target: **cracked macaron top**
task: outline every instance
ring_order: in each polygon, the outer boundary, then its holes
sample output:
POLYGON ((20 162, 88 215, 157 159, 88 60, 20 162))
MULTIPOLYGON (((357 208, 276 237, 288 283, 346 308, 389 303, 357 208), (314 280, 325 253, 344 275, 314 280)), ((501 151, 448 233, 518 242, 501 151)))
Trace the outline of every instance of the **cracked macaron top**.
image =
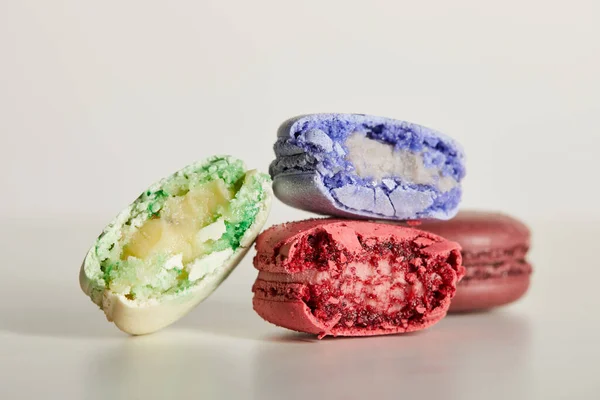
POLYGON ((432 129, 419 125, 397 120, 360 114, 314 114, 292 118, 281 125, 274 148, 276 159, 270 166, 270 173, 274 180, 274 194, 286 204, 309 211, 336 216, 404 220, 429 218, 448 219, 455 215, 461 198, 461 181, 465 175, 464 155, 460 146, 452 139, 432 129))

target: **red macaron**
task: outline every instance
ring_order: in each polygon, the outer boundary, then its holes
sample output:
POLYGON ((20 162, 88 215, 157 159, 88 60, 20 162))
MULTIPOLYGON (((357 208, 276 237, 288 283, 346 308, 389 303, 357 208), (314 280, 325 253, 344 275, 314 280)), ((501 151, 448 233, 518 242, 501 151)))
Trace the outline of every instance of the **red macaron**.
POLYGON ((253 305, 256 312, 268 322, 290 329, 325 336, 366 336, 416 331, 433 325, 445 316, 456 289, 456 284, 464 274, 459 245, 434 234, 402 226, 369 222, 328 219, 315 219, 274 226, 261 234, 257 239, 254 265, 260 271, 253 287, 253 305))
POLYGON ((449 240, 458 242, 462 248, 463 263, 467 273, 457 286, 457 293, 450 304, 450 312, 464 312, 489 309, 516 301, 524 295, 529 287, 532 268, 525 258, 530 246, 530 230, 520 221, 502 213, 474 211, 463 211, 450 221, 423 221, 419 228, 439 235, 449 240))

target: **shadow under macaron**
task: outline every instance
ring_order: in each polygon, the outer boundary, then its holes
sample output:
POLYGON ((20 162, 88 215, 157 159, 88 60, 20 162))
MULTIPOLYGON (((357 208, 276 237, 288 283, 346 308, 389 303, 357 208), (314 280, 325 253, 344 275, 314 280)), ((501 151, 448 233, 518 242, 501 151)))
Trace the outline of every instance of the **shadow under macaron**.
MULTIPOLYGON (((510 388, 509 392, 517 398, 531 398, 527 383, 532 373, 531 357, 532 347, 530 320, 525 316, 508 312, 490 312, 478 315, 457 315, 449 316, 426 330, 409 334, 355 338, 332 338, 320 340, 312 340, 310 346, 302 342, 311 340, 295 334, 283 332, 272 339, 280 338, 287 345, 281 346, 280 342, 260 348, 256 353, 252 369, 255 373, 254 398, 267 398, 274 383, 299 398, 305 398, 318 391, 320 398, 361 398, 366 396, 388 398, 391 393, 400 393, 404 396, 422 398, 461 398, 468 390, 475 390, 472 384, 473 380, 482 381, 476 387, 495 387, 499 379, 510 388)), ((487 394, 481 398, 497 398, 487 394)))

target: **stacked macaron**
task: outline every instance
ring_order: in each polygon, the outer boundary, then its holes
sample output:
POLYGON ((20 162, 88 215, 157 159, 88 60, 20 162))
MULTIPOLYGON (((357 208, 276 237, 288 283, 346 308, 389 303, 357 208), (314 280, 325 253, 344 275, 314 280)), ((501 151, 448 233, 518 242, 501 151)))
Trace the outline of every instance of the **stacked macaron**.
POLYGON ((288 205, 321 214, 352 218, 375 219, 408 220, 427 218, 448 219, 456 214, 461 196, 460 182, 465 175, 464 156, 460 146, 447 136, 426 127, 392 119, 355 114, 318 114, 293 118, 283 123, 278 131, 278 137, 274 147, 276 159, 271 165, 270 173, 274 181, 273 188, 277 197, 288 205))
POLYGON ((275 196, 292 207, 338 218, 298 221, 272 227, 258 237, 254 265, 260 271, 254 286, 253 308, 265 320, 286 328, 326 336, 363 336, 416 331, 433 325, 445 316, 449 309, 459 311, 488 308, 515 300, 527 290, 530 268, 523 258, 528 246, 528 231, 516 221, 490 216, 493 221, 486 225, 488 215, 463 214, 457 219, 451 219, 457 214, 462 192, 461 182, 465 174, 464 154, 459 144, 447 136, 426 127, 402 121, 359 114, 317 114, 292 118, 281 125, 274 148, 276 156, 270 167, 275 196), (423 229, 410 228, 421 220, 427 221, 423 229), (474 218, 481 220, 480 229, 475 228, 474 218))
POLYGON ((450 311, 466 311, 489 308, 515 301, 527 291, 531 269, 525 258, 529 245, 529 230, 517 220, 496 213, 458 213, 466 162, 460 145, 450 138, 424 126, 386 118, 355 114, 316 114, 292 118, 280 126, 274 148, 276 156, 268 175, 246 169, 242 161, 226 156, 216 156, 191 164, 152 185, 108 224, 87 253, 80 271, 80 284, 87 296, 122 330, 131 334, 151 333, 172 324, 209 296, 237 265, 256 238, 254 265, 259 271, 253 290, 253 308, 263 319, 282 327, 323 336, 364 336, 409 332, 424 329, 440 321, 450 311), (268 216, 272 194, 290 206, 331 217, 292 222, 272 227, 258 235, 268 216))
POLYGON ((434 324, 445 316, 459 281, 464 274, 459 245, 436 235, 396 224, 385 224, 367 220, 405 221, 426 218, 448 219, 456 214, 461 195, 460 183, 465 174, 463 153, 458 144, 440 133, 422 126, 386 118, 354 114, 317 114, 292 118, 280 126, 274 148, 276 157, 269 168, 275 195, 286 204, 301 209, 344 219, 317 219, 274 226, 259 236, 254 264, 260 273, 254 286, 253 307, 261 317, 279 326, 320 335, 371 335, 415 331, 434 324))

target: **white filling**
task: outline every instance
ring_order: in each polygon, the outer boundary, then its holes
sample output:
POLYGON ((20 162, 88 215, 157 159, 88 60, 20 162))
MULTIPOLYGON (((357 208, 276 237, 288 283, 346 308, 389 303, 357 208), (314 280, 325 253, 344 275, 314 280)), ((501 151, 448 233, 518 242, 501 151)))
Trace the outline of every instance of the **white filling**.
POLYGON ((403 308, 404 304, 396 304, 408 296, 411 292, 420 297, 425 295, 425 289, 422 283, 418 280, 408 283, 405 278, 406 272, 398 269, 393 269, 388 259, 380 259, 375 269, 372 264, 363 262, 350 262, 341 274, 332 270, 320 271, 312 269, 295 274, 270 273, 263 271, 259 271, 259 278, 268 281, 294 283, 321 284, 335 280, 341 280, 342 297, 328 300, 333 303, 338 302, 344 297, 352 298, 357 302, 361 302, 377 308, 384 306, 388 307, 386 312, 398 312, 403 308))
POLYGON ((207 226, 199 230, 197 234, 196 239, 197 243, 204 243, 209 240, 216 240, 220 239, 222 235, 226 232, 226 226, 223 218, 219 218, 218 220, 207 226))
POLYGON ((406 149, 395 150, 393 145, 383 143, 367 138, 365 134, 357 132, 348 137, 345 143, 348 149, 347 159, 354 164, 356 174, 362 178, 370 178, 381 182, 384 178, 399 177, 407 183, 436 185, 443 193, 457 186, 457 182, 451 177, 442 175, 440 169, 435 167, 428 168, 424 165, 422 153, 416 153, 406 149))
POLYGON ((179 269, 183 269, 183 263, 182 258, 183 260, 183 255, 184 254, 180 253, 170 258, 165 262, 164 267, 165 269, 169 270, 175 268, 179 269))
POLYGON ((223 264, 233 253, 233 249, 229 248, 222 251, 214 252, 199 259, 187 267, 189 271, 189 280, 193 282, 213 272, 223 264))

